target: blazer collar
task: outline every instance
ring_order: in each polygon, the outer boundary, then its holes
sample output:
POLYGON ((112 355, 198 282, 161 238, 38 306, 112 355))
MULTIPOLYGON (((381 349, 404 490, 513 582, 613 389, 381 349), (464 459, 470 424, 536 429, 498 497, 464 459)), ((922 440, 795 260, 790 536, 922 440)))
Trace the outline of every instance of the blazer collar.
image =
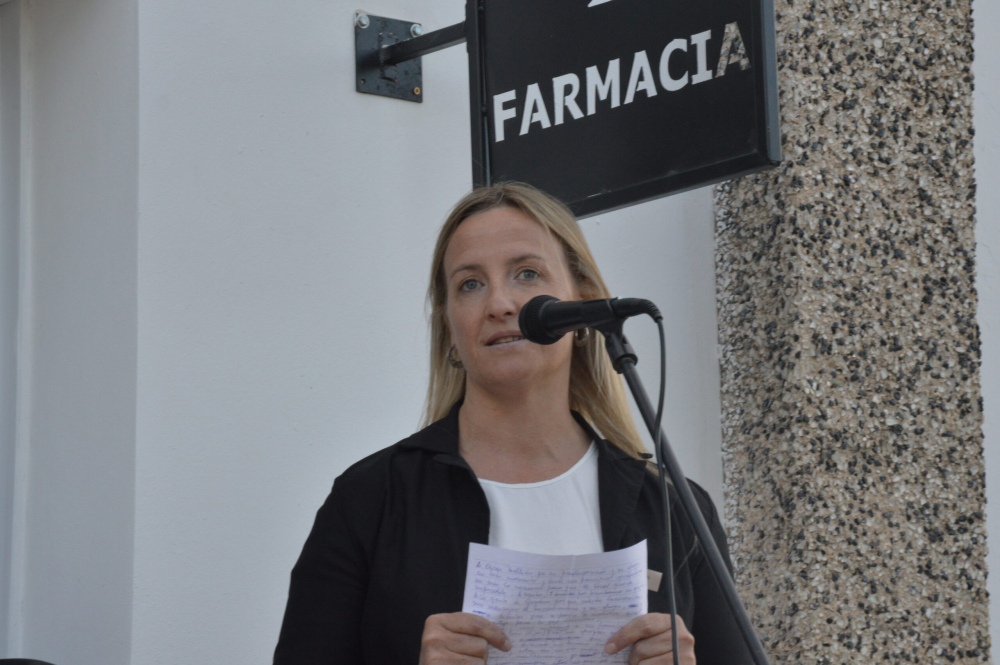
MULTIPOLYGON (((579 414, 574 412, 573 417, 595 442, 598 453, 598 486, 602 536, 605 551, 612 551, 632 544, 623 541, 636 510, 646 471, 646 460, 634 458, 599 436, 592 426, 579 414)), ((436 459, 442 462, 468 468, 458 453, 459 446, 458 415, 461 404, 459 400, 445 417, 414 434, 400 443, 401 447, 421 449, 436 454, 436 459)))
POLYGON ((459 446, 458 431, 458 413, 463 401, 459 400, 451 409, 446 416, 401 441, 399 445, 405 448, 415 448, 434 453, 458 455, 459 446))

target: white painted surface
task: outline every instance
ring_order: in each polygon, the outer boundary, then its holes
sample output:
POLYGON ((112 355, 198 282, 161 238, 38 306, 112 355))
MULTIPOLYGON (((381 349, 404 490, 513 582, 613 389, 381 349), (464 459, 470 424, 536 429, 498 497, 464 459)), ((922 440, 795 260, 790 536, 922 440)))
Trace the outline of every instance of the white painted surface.
POLYGON ((4 609, 9 611, 10 653, 70 664, 128 663, 131 648, 133 511, 134 501, 136 293, 137 61, 135 7, 129 0, 102 0, 94 2, 24 2, 21 39, 21 130, 19 232, 17 422, 10 601, 4 609))
MULTIPOLYGON (((667 387, 663 428, 687 476, 695 480, 711 492, 721 512, 722 508, 722 479, 719 387, 714 280, 714 222, 710 187, 638 206, 634 206, 581 222, 612 291, 619 296, 648 298, 656 303, 664 317, 667 342, 667 387)), ((650 400, 655 404, 659 387, 659 339, 657 329, 649 318, 628 321, 625 331, 640 358, 638 368, 650 400)), ((638 411, 634 414, 641 432, 646 431, 638 411)))
POLYGON ((981 377, 984 414, 984 444, 987 486, 988 582, 990 597, 991 635, 995 663, 1000 643, 1000 546, 996 543, 1000 535, 1000 188, 996 187, 1000 179, 1000 45, 990 37, 993 28, 1000 25, 1000 5, 992 0, 974 0, 973 15, 976 28, 974 72, 975 78, 974 113, 976 132, 974 140, 977 186, 977 287, 979 298, 978 319, 981 333, 982 353, 981 377))
MULTIPOLYGON (((7 617, 11 590, 10 579, 13 527, 15 472, 15 450, 17 406, 17 343, 19 263, 20 153, 20 5, 13 4, 6 7, 0 4, 0 616, 7 617)), ((0 654, 8 652, 9 621, 0 621, 0 654)))

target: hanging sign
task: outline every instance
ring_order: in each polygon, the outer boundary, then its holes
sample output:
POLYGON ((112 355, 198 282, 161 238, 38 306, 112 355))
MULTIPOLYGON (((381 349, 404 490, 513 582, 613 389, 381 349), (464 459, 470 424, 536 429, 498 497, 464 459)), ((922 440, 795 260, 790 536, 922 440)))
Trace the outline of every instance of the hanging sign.
POLYGON ((591 215, 773 166, 780 160, 773 12, 770 0, 468 0, 466 26, 470 66, 473 172, 476 185, 513 179, 528 182, 564 200, 580 216, 591 215))

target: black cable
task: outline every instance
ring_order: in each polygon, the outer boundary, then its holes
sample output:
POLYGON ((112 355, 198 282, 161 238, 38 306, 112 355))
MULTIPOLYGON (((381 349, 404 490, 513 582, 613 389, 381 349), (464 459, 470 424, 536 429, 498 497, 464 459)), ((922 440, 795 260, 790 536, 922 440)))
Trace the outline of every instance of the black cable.
POLYGON ((663 496, 665 533, 665 566, 663 575, 667 583, 667 592, 671 621, 672 657, 674 665, 679 665, 679 650, 677 630, 677 618, 672 549, 671 512, 670 500, 666 480, 667 473, 661 441, 662 434, 661 425, 665 401, 666 371, 666 356, 665 333, 661 316, 653 316, 658 326, 660 345, 660 382, 654 430, 654 449, 656 453, 660 490, 663 496))
MULTIPOLYGON (((654 420, 654 410, 646 394, 635 368, 637 357, 622 333, 621 321, 596 328, 604 334, 607 350, 614 369, 624 377, 635 398, 636 404, 657 446, 659 484, 663 497, 667 544, 665 573, 671 586, 668 586, 671 620, 677 622, 676 601, 673 595, 674 572, 673 568, 669 502, 666 485, 668 471, 679 501, 701 547, 707 564, 756 664, 768 665, 768 659, 737 592, 723 556, 692 492, 672 452, 666 436, 660 427, 665 397, 666 355, 665 348, 665 333, 660 326, 661 354, 661 374, 660 403, 654 420)), ((659 323, 662 318, 650 302, 649 307, 643 310, 659 323)), ((678 665, 676 632, 672 630, 674 637, 674 664, 678 665)))

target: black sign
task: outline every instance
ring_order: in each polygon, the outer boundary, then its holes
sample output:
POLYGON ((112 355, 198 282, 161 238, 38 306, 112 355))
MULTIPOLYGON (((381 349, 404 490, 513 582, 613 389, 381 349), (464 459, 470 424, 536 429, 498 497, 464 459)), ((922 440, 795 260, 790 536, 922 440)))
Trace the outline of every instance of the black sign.
POLYGON ((473 169, 476 185, 509 180, 526 181, 564 200, 580 216, 591 215, 773 166, 780 158, 772 7, 769 0, 468 0, 466 25, 470 63, 473 169))

